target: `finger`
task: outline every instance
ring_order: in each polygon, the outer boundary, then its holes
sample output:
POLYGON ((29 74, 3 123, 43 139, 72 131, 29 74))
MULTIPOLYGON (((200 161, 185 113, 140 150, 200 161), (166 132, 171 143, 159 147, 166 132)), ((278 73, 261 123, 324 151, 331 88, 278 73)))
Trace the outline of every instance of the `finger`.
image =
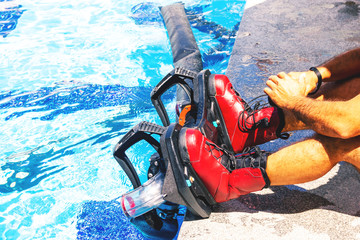
POLYGON ((266 83, 267 86, 271 89, 272 89, 272 90, 277 88, 276 82, 275 84, 272 80, 268 80, 266 83))
POLYGON ((273 75, 269 77, 269 81, 270 80, 276 84, 276 86, 279 82, 279 78, 276 76, 273 75))
POLYGON ((264 93, 267 94, 271 99, 273 95, 273 92, 270 88, 266 87, 265 89, 264 87, 264 93))
POLYGON ((295 80, 295 78, 293 78, 287 74, 283 72, 278 74, 282 77, 279 77, 280 80, 290 81, 291 80, 295 80))
POLYGON ((298 75, 296 72, 290 72, 289 71, 288 76, 295 79, 298 75))
POLYGON ((284 72, 280 72, 280 74, 279 72, 277 76, 282 79, 286 78, 287 76, 288 75, 284 72))

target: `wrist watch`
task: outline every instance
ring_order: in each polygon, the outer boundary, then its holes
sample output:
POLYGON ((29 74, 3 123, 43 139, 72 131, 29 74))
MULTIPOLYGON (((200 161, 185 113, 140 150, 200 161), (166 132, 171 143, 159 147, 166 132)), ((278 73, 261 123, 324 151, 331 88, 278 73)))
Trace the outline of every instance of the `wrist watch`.
POLYGON ((319 89, 321 87, 322 81, 322 77, 320 72, 316 67, 312 67, 308 70, 315 72, 316 76, 317 74, 318 81, 316 87, 316 89, 307 95, 312 95, 316 93, 319 89))

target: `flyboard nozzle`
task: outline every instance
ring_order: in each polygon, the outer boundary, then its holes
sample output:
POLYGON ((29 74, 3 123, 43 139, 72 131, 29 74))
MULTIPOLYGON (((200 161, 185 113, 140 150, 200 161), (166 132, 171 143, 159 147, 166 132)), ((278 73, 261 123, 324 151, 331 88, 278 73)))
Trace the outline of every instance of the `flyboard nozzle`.
POLYGON ((121 201, 121 205, 124 212, 129 218, 135 218, 144 214, 150 211, 155 208, 159 207, 161 204, 165 202, 164 198, 166 195, 161 193, 164 181, 164 175, 162 172, 158 172, 157 174, 142 185, 134 190, 123 195, 118 199, 121 201))

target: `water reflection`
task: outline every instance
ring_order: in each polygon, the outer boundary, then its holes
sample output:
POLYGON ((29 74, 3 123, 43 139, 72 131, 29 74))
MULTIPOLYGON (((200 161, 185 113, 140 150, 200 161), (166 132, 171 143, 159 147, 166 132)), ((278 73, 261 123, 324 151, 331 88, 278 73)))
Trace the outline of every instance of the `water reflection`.
MULTIPOLYGON (((224 72, 227 67, 228 62, 232 51, 233 46, 235 42, 237 32, 239 28, 241 17, 239 14, 235 19, 232 28, 230 29, 214 21, 208 20, 206 18, 209 13, 210 12, 205 10, 211 5, 207 5, 203 6, 194 6, 186 10, 187 15, 190 23, 193 28, 201 32, 211 36, 211 42, 217 44, 202 53, 203 65, 205 69, 211 69, 215 68, 214 71, 218 73, 224 72)), ((224 9, 229 7, 225 5, 219 9, 224 9)), ((243 3, 236 3, 237 5, 241 5, 244 7, 243 3)), ((228 19, 226 17, 222 19, 228 19)), ((227 13, 227 11, 223 11, 227 13)))
MULTIPOLYGON (((118 139, 128 131, 133 126, 133 122, 129 121, 129 119, 135 119, 138 113, 136 111, 112 118, 95 124, 108 129, 106 132, 95 134, 83 140, 75 142, 56 150, 52 145, 58 144, 68 139, 67 138, 63 138, 56 141, 50 141, 47 145, 39 146, 29 151, 16 153, 6 158, 8 162, 1 166, 1 170, 4 172, 10 173, 6 179, 6 183, 0 184, 0 192, 6 193, 26 190, 36 185, 44 179, 65 169, 65 166, 50 164, 55 160, 68 156, 77 154, 75 149, 81 147, 90 145, 91 146, 98 145, 100 149, 110 149, 113 147, 105 144, 106 141, 113 139, 118 139), (51 147, 48 151, 40 153, 36 151, 51 147), (17 158, 23 159, 14 161, 17 158)), ((155 110, 148 110, 151 114, 155 114, 155 110)), ((144 115, 147 111, 141 111, 144 115)))
POLYGON ((17 4, 16 2, 10 1, 6 1, 2 0, 1 2, 0 0, 0 36, 6 37, 12 31, 16 28, 19 19, 25 10, 23 8, 22 10, 22 5, 17 4))
MULTIPOLYGON (((242 15, 243 9, 245 5, 245 1, 242 1, 234 3, 226 3, 225 1, 214 4, 200 5, 186 6, 185 12, 193 29, 198 31, 206 36, 196 36, 199 35, 195 30, 195 34, 200 48, 202 52, 203 63, 205 69, 210 69, 215 72, 219 73, 224 72, 227 67, 228 62, 236 37, 242 15), (221 23, 212 20, 208 17, 216 14, 220 15, 215 20, 220 19, 221 23), (239 7, 237 11, 226 11, 230 9, 235 9, 235 7, 239 7), (224 14, 233 14, 229 20, 229 16, 224 16, 224 14), (201 38, 208 38, 209 42, 201 38), (207 43, 211 46, 206 46, 207 43), (224 19, 227 19, 224 23, 224 19), (224 26, 225 24, 230 26, 224 26)), ((160 25, 163 21, 158 4, 146 2, 137 5, 132 8, 129 17, 134 20, 135 24, 142 25, 160 25)), ((140 49, 133 53, 134 58, 140 55, 142 59, 145 54, 153 51, 152 50, 153 46, 147 46, 146 49, 140 49)), ((146 61, 145 59, 144 64, 150 64, 155 61, 146 61)), ((143 65, 143 69, 157 69, 153 67, 149 68, 143 65)), ((152 56, 148 59, 154 59, 159 56, 152 56)))
POLYGON ((105 107, 129 105, 130 110, 139 110, 152 108, 151 102, 148 101, 152 88, 148 87, 125 87, 118 85, 102 85, 90 84, 86 85, 69 87, 43 87, 38 90, 29 92, 18 92, 16 91, 0 92, 0 109, 22 108, 21 110, 12 113, 5 117, 6 122, 7 121, 14 118, 17 118, 29 112, 42 112, 49 111, 51 112, 40 117, 40 120, 51 120, 61 114, 70 114, 82 110, 96 109, 105 107))
POLYGON ((40 146, 28 152, 18 153, 8 157, 7 160, 11 160, 17 157, 27 156, 24 160, 13 162, 8 162, 1 166, 1 171, 10 173, 6 180, 6 183, 0 185, 0 192, 7 193, 17 191, 21 191, 27 189, 36 185, 42 180, 65 169, 64 167, 58 166, 48 166, 47 163, 51 161, 73 153, 70 151, 55 151, 52 149, 46 152, 42 153, 34 153, 39 149, 45 146, 40 146))
MULTIPOLYGON (((122 112, 115 116, 102 121, 94 122, 88 124, 98 129, 107 129, 103 132, 91 135, 88 138, 76 141, 70 139, 69 144, 64 147, 58 148, 58 145, 65 145, 70 136, 60 138, 56 141, 50 141, 45 145, 41 145, 27 151, 20 151, 6 157, 6 163, 0 167, 5 174, 6 181, 4 183, 4 176, 0 186, 0 192, 6 193, 28 189, 36 185, 45 178, 62 171, 66 168, 62 165, 54 165, 53 161, 66 156, 73 155, 79 153, 74 149, 85 146, 93 146, 97 145, 99 150, 110 149, 114 146, 104 143, 109 140, 118 139, 123 135, 135 124, 133 121, 139 118, 139 114, 143 115, 148 113, 151 116, 155 116, 156 112, 149 99, 151 88, 141 87, 136 87, 128 88, 117 85, 85 85, 81 86, 65 87, 61 86, 49 88, 41 88, 40 90, 29 92, 19 92, 13 91, 0 93, 0 109, 8 110, 11 109, 20 109, 17 111, 13 112, 6 116, 3 114, 6 121, 10 121, 23 115, 32 112, 41 112, 50 111, 38 116, 37 120, 44 121, 48 121, 57 117, 61 114, 73 114, 78 111, 88 110, 114 106, 121 108, 127 106, 126 111, 122 112)), ((164 95, 164 101, 173 99, 173 93, 169 92, 164 95)), ((86 128, 90 126, 83 126, 86 128)))
POLYGON ((83 204, 81 211, 78 216, 76 227, 78 231, 77 235, 77 239, 121 239, 125 237, 128 239, 146 239, 139 233, 135 227, 131 225, 121 209, 120 203, 116 201, 104 202, 90 201, 83 204))

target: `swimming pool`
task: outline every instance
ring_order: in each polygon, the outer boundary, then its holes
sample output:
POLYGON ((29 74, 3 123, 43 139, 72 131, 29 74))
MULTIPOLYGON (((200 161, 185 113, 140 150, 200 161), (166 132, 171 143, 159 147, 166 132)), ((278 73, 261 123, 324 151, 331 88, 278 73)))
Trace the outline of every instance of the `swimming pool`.
MULTIPOLYGON (((149 100, 151 89, 172 67, 171 48, 157 7, 172 2, 159 0, 150 2, 136 1, 86 1, 82 0, 70 2, 56 1, 0 1, 0 84, 0 231, 2 239, 138 239, 143 238, 136 230, 127 224, 119 206, 114 199, 131 188, 131 184, 112 156, 113 146, 130 128, 142 120, 161 123, 149 100)), ((204 67, 218 73, 224 73, 227 65, 237 29, 246 1, 200 1, 190 0, 184 2, 196 38, 203 56, 204 67)), ((139 161, 136 167, 144 181, 147 167, 141 156, 147 150, 141 150, 136 153, 139 161)), ((167 95, 168 105, 172 109, 173 95, 167 95)))

